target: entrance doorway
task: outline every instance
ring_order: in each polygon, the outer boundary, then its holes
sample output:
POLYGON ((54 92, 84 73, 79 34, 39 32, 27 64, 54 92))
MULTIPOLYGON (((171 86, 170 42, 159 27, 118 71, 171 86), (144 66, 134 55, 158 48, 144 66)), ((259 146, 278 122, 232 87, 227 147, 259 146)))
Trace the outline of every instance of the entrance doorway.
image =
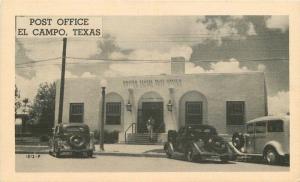
POLYGON ((163 119, 163 102, 142 102, 142 107, 143 108, 139 109, 138 119, 137 132, 140 133, 146 133, 148 132, 147 127, 147 121, 151 116, 154 120, 153 131, 155 133, 162 133, 165 131, 165 127, 163 119))

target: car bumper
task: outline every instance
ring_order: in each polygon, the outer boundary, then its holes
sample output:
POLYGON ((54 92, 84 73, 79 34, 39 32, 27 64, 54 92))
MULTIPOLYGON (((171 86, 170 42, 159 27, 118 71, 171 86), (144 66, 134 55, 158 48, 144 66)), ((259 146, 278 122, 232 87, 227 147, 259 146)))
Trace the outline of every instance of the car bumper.
POLYGON ((221 154, 210 152, 199 152, 198 155, 202 157, 213 158, 225 158, 229 160, 236 160, 236 157, 238 157, 234 154, 227 153, 225 154, 221 154))
POLYGON ((79 152, 77 153, 88 152, 93 152, 93 149, 60 149, 60 152, 77 152, 75 153, 79 152))

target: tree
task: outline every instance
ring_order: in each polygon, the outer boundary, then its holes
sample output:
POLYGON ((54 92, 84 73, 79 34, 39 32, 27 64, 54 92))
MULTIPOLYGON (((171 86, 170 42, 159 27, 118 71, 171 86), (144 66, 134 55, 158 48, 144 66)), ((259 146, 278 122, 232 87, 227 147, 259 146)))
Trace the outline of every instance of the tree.
POLYGON ((15 84, 15 113, 16 115, 18 110, 21 106, 20 97, 20 91, 15 84))
POLYGON ((29 114, 29 118, 33 121, 34 125, 35 133, 41 133, 45 134, 50 131, 54 124, 55 110, 55 83, 49 83, 45 82, 45 83, 40 84, 38 90, 37 95, 36 95, 32 105, 29 114))
POLYGON ((29 104, 29 99, 27 98, 25 98, 22 100, 23 104, 23 113, 26 113, 27 112, 28 102, 29 104))

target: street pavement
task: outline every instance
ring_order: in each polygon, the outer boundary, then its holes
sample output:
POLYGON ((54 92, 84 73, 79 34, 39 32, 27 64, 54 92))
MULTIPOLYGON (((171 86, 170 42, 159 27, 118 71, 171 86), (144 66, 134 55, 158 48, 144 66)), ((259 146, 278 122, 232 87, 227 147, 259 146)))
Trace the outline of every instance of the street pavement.
POLYGON ((209 161, 190 162, 184 161, 181 156, 177 156, 176 159, 170 159, 163 157, 154 157, 132 156, 118 156, 96 155, 92 158, 68 157, 68 156, 61 158, 56 158, 47 154, 16 154, 16 171, 19 172, 208 172, 238 172, 257 171, 261 172, 278 171, 289 171, 289 166, 274 166, 251 162, 235 162, 222 163, 218 161, 208 160, 209 161))
MULTIPOLYGON (((105 150, 104 151, 100 151, 100 149, 99 145, 96 145, 95 148, 94 155, 99 155, 120 156, 134 156, 155 157, 165 157, 165 153, 162 145, 138 145, 118 144, 105 144, 104 146, 105 150)), ((49 146, 45 146, 45 145, 41 146, 33 145, 16 145, 15 149, 15 153, 18 154, 48 154, 49 150, 49 146)))

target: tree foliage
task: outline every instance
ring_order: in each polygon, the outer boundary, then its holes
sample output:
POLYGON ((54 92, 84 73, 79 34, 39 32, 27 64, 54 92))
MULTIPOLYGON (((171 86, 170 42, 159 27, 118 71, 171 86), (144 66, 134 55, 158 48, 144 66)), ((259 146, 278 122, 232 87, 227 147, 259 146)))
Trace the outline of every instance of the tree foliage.
POLYGON ((36 132, 40 132, 43 133, 51 131, 52 126, 53 128, 55 113, 55 83, 48 83, 46 82, 41 84, 40 83, 37 94, 34 100, 29 113, 29 118, 31 119, 35 126, 36 132))
POLYGON ((21 106, 20 95, 20 91, 16 85, 15 86, 15 113, 16 115, 18 110, 21 106))

